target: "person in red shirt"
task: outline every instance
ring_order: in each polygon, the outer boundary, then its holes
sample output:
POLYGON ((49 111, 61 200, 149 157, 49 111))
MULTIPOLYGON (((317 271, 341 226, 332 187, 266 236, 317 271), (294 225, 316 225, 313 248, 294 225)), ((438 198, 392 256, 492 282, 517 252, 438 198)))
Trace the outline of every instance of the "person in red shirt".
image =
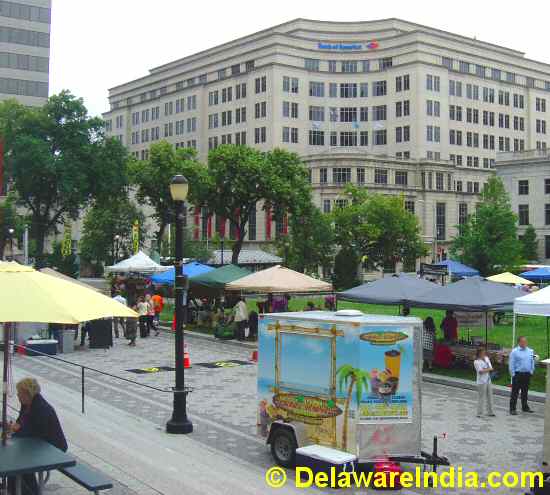
POLYGON ((456 319, 452 310, 447 310, 446 315, 441 324, 441 328, 443 332, 444 338, 445 341, 456 342, 458 341, 458 323, 456 319))
POLYGON ((153 305, 154 313, 154 324, 157 336, 159 332, 160 316, 161 312, 162 313, 164 302, 162 295, 158 292, 156 292, 151 299, 153 305))

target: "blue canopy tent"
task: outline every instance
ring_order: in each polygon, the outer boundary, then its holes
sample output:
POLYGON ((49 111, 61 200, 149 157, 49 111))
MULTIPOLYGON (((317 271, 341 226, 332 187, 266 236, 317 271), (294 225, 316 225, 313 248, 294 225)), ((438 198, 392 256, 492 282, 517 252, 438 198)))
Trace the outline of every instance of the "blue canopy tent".
POLYGON ((536 282, 545 282, 550 281, 550 268, 545 267, 541 267, 536 269, 524 272, 519 275, 528 280, 536 282))
POLYGON ((449 276, 451 276, 459 278, 463 278, 475 276, 479 276, 479 271, 454 260, 448 259, 434 264, 437 266, 447 266, 449 276))
MULTIPOLYGON (((189 278, 209 272, 215 269, 211 267, 197 262, 191 262, 183 265, 183 274, 189 278)), ((153 275, 151 279, 154 284, 165 285, 173 285, 175 281, 175 270, 173 266, 170 269, 164 272, 153 275)))

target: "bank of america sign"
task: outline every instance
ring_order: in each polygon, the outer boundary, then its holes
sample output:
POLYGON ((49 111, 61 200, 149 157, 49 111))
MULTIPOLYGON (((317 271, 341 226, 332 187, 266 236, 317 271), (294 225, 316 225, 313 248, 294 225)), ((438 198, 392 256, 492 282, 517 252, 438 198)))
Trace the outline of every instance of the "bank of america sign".
POLYGON ((333 50, 354 51, 371 50, 379 48, 379 43, 375 40, 363 43, 334 43, 318 42, 318 49, 323 50, 333 50))

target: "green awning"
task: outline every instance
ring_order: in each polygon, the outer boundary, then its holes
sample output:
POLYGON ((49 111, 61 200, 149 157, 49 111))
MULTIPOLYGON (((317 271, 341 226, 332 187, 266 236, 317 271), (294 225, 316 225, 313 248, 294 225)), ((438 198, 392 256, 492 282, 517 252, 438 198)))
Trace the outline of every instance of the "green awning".
POLYGON ((236 280, 251 274, 250 271, 235 265, 226 265, 206 273, 200 274, 189 279, 190 283, 193 285, 195 284, 217 289, 223 289, 225 285, 236 280))

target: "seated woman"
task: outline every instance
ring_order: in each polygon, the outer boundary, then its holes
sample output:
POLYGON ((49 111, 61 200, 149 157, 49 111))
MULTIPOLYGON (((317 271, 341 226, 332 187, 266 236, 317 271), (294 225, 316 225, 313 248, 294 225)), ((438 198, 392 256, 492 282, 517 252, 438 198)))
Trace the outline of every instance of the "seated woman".
MULTIPOLYGON (((43 440, 63 451, 67 451, 68 445, 56 413, 54 409, 43 397, 40 392, 40 386, 35 378, 24 378, 16 384, 17 395, 21 405, 20 413, 17 420, 9 425, 13 437, 31 437, 43 440)), ((38 493, 38 487, 35 476, 31 474, 23 476, 23 495, 33 495, 38 493)), ((9 493, 15 493, 15 480, 10 478, 8 482, 9 488, 9 493)))

